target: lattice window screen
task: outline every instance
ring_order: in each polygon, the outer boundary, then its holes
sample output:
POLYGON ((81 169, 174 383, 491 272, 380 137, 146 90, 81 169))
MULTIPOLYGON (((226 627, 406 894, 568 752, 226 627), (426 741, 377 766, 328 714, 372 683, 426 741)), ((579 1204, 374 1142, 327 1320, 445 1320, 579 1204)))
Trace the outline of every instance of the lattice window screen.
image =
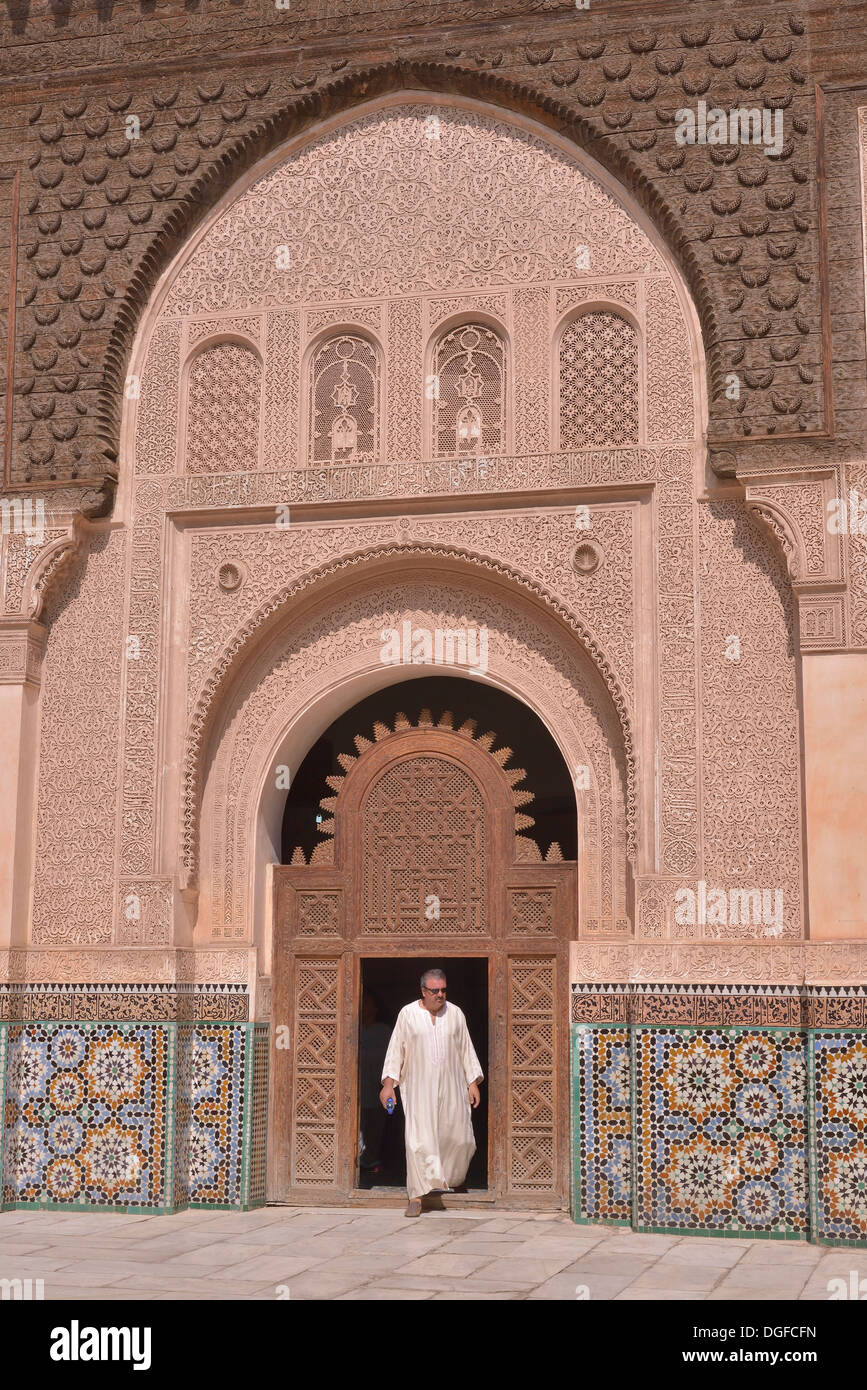
POLYGON ((359 335, 339 335, 328 339, 320 345, 310 361, 308 405, 309 437, 308 459, 313 463, 332 463, 362 461, 373 462, 379 459, 381 366, 378 351, 367 339, 359 335))
POLYGON ((500 453, 505 449, 506 427, 506 359, 505 344, 498 334, 484 324, 463 324, 441 337, 435 349, 433 367, 436 386, 433 401, 433 452, 438 456, 473 454, 483 455, 500 453))
POLYGON ((255 470, 258 466, 261 406, 261 365, 255 353, 239 344, 224 342, 205 350, 195 358, 189 371, 186 440, 186 470, 195 473, 217 473, 255 470))
POLYGON ((560 386, 560 447, 564 449, 633 444, 639 440, 639 364, 637 335, 632 326, 616 314, 593 312, 582 315, 571 322, 562 335, 559 358, 560 386))

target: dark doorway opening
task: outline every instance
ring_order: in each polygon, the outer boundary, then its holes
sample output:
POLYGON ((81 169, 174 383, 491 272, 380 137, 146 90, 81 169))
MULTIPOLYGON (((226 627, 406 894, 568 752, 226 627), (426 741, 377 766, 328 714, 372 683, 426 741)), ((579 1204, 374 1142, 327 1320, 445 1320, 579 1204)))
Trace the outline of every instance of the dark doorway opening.
POLYGON ((399 1011, 405 1005, 421 997, 420 976, 423 970, 439 966, 447 973, 448 999, 462 1009, 486 1079, 480 1088, 482 1102, 473 1113, 473 1127, 477 1146, 466 1177, 466 1190, 485 1191, 488 1185, 488 958, 420 957, 411 959, 365 958, 361 960, 361 1013, 359 1021, 359 1136, 356 1160, 356 1183, 361 1189, 405 1187, 406 1181, 404 1118, 398 1087, 398 1103, 393 1115, 387 1117, 378 1100, 381 1073, 388 1041, 399 1011))
POLYGON ((483 681, 437 676, 416 678, 377 691, 339 716, 311 748, 297 770, 293 768, 291 787, 286 800, 282 831, 282 863, 289 863, 294 849, 301 846, 307 859, 322 836, 319 826, 326 817, 319 803, 332 794, 326 778, 343 773, 338 755, 353 753, 356 734, 372 739, 374 722, 380 721, 392 728, 397 712, 402 712, 416 725, 421 711, 427 707, 435 723, 447 709, 452 712, 456 729, 468 718, 475 720, 480 734, 490 729, 496 736, 496 746, 512 748, 511 766, 527 769, 521 787, 533 792, 533 802, 527 809, 535 821, 531 832, 544 858, 554 840, 559 844, 564 860, 577 858, 577 824, 574 782, 558 747, 539 717, 520 701, 483 681))

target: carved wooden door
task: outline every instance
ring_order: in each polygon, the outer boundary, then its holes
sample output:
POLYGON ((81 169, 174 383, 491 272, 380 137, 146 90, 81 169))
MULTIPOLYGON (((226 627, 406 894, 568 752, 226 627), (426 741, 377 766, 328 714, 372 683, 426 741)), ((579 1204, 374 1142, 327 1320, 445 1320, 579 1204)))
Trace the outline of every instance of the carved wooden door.
POLYGON ((357 738, 358 756, 342 756, 345 776, 329 779, 335 795, 325 800, 327 838, 310 859, 275 869, 275 925, 271 1126, 269 1192, 273 1201, 362 1201, 368 1195, 356 1191, 358 1018, 361 959, 379 956, 446 960, 451 957, 484 956, 489 962, 489 1189, 498 1201, 512 1206, 568 1205, 567 947, 575 916, 575 863, 543 862, 535 843, 519 834, 533 823, 520 808, 531 796, 517 788, 525 773, 508 767, 509 750, 490 751, 494 737, 474 739, 471 725, 455 731, 445 715, 438 726, 412 727, 399 717, 395 731, 377 724, 375 742, 357 738))

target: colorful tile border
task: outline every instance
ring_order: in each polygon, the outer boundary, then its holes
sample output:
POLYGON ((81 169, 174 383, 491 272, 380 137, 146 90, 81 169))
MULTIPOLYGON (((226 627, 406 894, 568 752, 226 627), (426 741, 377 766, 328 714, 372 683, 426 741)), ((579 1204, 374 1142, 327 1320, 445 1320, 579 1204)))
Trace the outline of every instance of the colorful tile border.
POLYGON ((798 1028, 867 1028, 867 985, 844 986, 759 984, 591 983, 571 985, 571 1020, 576 1023, 626 1023, 651 1025, 791 1027, 798 1028))
POLYGON ((191 985, 177 984, 56 984, 7 982, 0 984, 0 1021, 127 1021, 131 1022, 218 1021, 246 1022, 249 1016, 249 995, 244 984, 191 985))
POLYGON ((632 1148, 631 1119, 630 1039, 628 1027, 598 1027, 575 1030, 573 1034, 573 1102, 576 1119, 573 1146, 574 1165, 573 1208, 584 1221, 629 1224, 631 1215, 632 1148))
POLYGON ((195 1206, 234 1210, 264 1204, 265 1132, 261 1106, 267 1115, 268 1026, 264 1024, 53 1021, 0 1023, 4 1125, 0 1134, 1 1206, 86 1210, 168 1211, 195 1206))

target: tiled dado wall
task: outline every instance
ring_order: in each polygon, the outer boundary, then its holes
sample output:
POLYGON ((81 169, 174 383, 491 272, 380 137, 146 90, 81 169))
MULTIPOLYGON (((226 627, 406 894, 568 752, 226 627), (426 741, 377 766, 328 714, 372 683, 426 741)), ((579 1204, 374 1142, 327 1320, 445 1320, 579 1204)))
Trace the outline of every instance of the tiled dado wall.
POLYGON ((606 996, 578 988, 572 995, 573 1214, 578 1221, 619 1223, 641 1231, 807 1239, 846 1246, 867 1243, 867 1026, 815 1026, 820 1019, 839 1017, 845 991, 729 990, 708 988, 707 994, 617 991, 606 996), (683 1023, 666 1020, 685 1013, 717 1021, 683 1023), (756 1022, 738 1022, 746 1005, 756 1022), (782 1014, 788 1023, 764 1022, 782 1014))
POLYGON ((172 1211, 188 1206, 241 1209, 264 1205, 268 1074, 268 1025, 240 1022, 98 1021, 0 1021, 0 1066, 2 1207, 33 1206, 52 1208, 172 1211))

